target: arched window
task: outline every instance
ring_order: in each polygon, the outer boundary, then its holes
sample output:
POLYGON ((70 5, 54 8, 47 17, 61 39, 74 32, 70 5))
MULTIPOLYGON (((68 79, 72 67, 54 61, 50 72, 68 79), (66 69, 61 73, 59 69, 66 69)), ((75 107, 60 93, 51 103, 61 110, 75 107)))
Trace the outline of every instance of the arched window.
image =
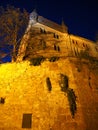
POLYGON ((83 47, 85 47, 85 44, 83 42, 83 47))
POLYGON ((60 47, 59 46, 57 47, 58 51, 60 51, 60 47))

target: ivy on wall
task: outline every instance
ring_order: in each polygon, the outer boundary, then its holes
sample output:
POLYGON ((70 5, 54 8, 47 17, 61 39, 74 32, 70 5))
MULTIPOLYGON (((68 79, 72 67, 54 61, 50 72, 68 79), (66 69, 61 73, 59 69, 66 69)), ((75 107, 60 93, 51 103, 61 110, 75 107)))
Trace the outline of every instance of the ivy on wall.
POLYGON ((69 88, 68 83, 68 77, 65 75, 61 74, 60 76, 60 80, 59 85, 60 83, 61 91, 64 91, 62 92, 67 93, 68 101, 69 101, 70 111, 73 118, 74 118, 77 108, 76 103, 76 96, 74 91, 72 90, 74 89, 69 88))
MULTIPOLYGON (((30 61, 30 65, 38 66, 41 65, 42 62, 46 60, 46 57, 40 56, 41 57, 31 58, 30 61)), ((60 58, 56 56, 54 56, 47 59, 51 62, 54 62, 58 60, 60 58)))
POLYGON ((60 58, 56 56, 52 56, 54 57, 50 57, 49 60, 50 62, 54 62, 58 60, 60 58))
POLYGON ((76 102, 76 96, 74 91, 72 90, 74 89, 68 88, 67 93, 67 95, 70 107, 71 114, 74 119, 74 117, 77 109, 76 102))
POLYGON ((32 65, 36 66, 41 65, 41 63, 46 59, 42 56, 38 57, 30 59, 30 65, 32 65))

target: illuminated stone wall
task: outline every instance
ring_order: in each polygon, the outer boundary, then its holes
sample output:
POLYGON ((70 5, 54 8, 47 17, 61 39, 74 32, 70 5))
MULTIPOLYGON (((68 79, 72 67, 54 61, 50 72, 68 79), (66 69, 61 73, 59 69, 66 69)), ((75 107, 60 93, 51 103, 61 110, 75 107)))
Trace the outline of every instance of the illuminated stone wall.
MULTIPOLYGON (((74 59, 59 59, 58 61, 54 62, 44 61, 41 65, 37 66, 30 65, 30 63, 26 61, 25 62, 17 63, 8 63, 0 65, 0 102, 2 97, 3 98, 5 102, 1 103, 0 104, 0 130, 22 130, 23 124, 22 126, 23 120, 23 114, 31 114, 32 118, 30 129, 33 130, 88 130, 86 129, 93 130, 97 130, 98 122, 98 90, 97 85, 98 87, 98 80, 97 82, 98 76, 97 71, 90 71, 90 75, 87 61, 79 63, 76 59, 72 58, 74 59), (68 84, 69 88, 73 89, 74 92, 77 97, 76 101, 77 110, 74 117, 73 119, 71 113, 67 95, 65 92, 61 91, 60 82, 60 74, 63 74, 67 76, 69 80, 68 79, 68 84), (51 91, 48 90, 46 81, 47 77, 50 79, 51 84, 52 88, 51 91)), ((28 122, 27 120, 27 124, 28 126, 28 122)), ((27 129, 29 128, 24 128, 27 129)))

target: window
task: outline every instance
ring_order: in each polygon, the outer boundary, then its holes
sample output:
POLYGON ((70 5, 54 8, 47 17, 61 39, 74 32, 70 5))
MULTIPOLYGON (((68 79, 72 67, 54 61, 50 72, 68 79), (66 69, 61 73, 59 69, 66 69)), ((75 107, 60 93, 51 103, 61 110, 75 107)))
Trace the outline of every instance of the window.
POLYGON ((54 43, 54 50, 56 50, 56 45, 54 43))
POLYGON ((59 51, 60 51, 60 47, 55 45, 54 43, 54 50, 59 51))
POLYGON ((46 34, 46 33, 45 29, 40 28, 40 32, 46 34))
POLYGON ((22 124, 22 128, 31 128, 32 118, 32 114, 23 114, 22 124))
POLYGON ((49 92, 50 90, 51 92, 52 88, 51 82, 49 77, 47 77, 46 80, 47 85, 48 89, 49 92))
POLYGON ((72 41, 74 45, 74 40, 72 40, 72 41))
POLYGON ((54 33, 54 38, 59 39, 59 35, 58 35, 54 33))
POLYGON ((85 44, 83 42, 83 47, 85 47, 85 44))
POLYGON ((76 46, 78 44, 76 40, 76 46))
POLYGON ((58 51, 60 51, 60 47, 59 46, 57 47, 58 51))
POLYGON ((5 102, 5 98, 2 98, 1 96, 0 100, 0 104, 4 104, 5 102))
POLYGON ((59 39, 59 36, 57 35, 56 34, 56 38, 59 39))

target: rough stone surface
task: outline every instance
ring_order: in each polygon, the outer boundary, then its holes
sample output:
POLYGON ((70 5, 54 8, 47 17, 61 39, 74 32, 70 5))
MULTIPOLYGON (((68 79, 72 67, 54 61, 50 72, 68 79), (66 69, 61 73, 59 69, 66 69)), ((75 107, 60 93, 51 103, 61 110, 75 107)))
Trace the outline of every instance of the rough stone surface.
MULTIPOLYGON (((98 124, 98 58, 98 45, 94 42, 87 39, 81 37, 68 34, 67 27, 62 28, 62 26, 56 24, 40 16, 39 17, 34 11, 29 22, 26 32, 22 38, 18 52, 17 61, 16 63, 8 63, 0 65, 0 130, 22 130, 23 118, 24 114, 32 115, 31 120, 27 121, 30 126, 30 121, 31 121, 31 128, 23 128, 26 130, 30 129, 33 130, 97 130, 98 124), (73 102, 69 103, 68 91, 61 91, 61 85, 60 87, 61 79, 61 74, 68 77, 68 84, 69 90, 73 90, 75 94, 76 98, 76 104, 77 110, 73 119, 70 109, 70 103, 74 108, 73 102), (40 64, 42 65, 37 66, 33 66, 29 61, 37 57, 44 57, 45 61, 40 64), (49 58, 60 58, 54 62, 49 62, 49 58), (49 79, 48 86, 46 80, 46 79, 49 79), (50 90, 49 85, 53 87, 50 90)), ((28 127, 28 124, 24 125, 28 127)))
MULTIPOLYGON (((34 130, 89 130, 97 130, 98 122, 98 88, 97 90, 98 83, 97 78, 98 80, 98 74, 93 73, 93 70, 90 75, 91 77, 91 86, 90 88, 88 79, 89 75, 89 71, 88 66, 83 63, 82 62, 82 67, 81 72, 77 72, 76 64, 77 60, 73 59, 59 59, 58 61, 54 62, 45 61, 39 66, 30 66, 30 64, 28 61, 17 63, 8 63, 0 65, 0 97, 1 97, 5 98, 5 102, 4 104, 0 104, 0 130, 22 130, 22 122, 23 114, 32 114, 32 124, 31 129, 34 130), (67 75, 69 79, 69 87, 73 89, 77 98, 76 105, 77 103, 77 111, 74 118, 72 118, 72 117, 69 106, 67 95, 62 92, 59 84, 60 76, 61 73, 67 75), (47 77, 49 77, 52 85, 52 89, 50 93, 47 88, 46 79, 47 77)), ((24 128, 27 129, 29 128, 24 128)))

